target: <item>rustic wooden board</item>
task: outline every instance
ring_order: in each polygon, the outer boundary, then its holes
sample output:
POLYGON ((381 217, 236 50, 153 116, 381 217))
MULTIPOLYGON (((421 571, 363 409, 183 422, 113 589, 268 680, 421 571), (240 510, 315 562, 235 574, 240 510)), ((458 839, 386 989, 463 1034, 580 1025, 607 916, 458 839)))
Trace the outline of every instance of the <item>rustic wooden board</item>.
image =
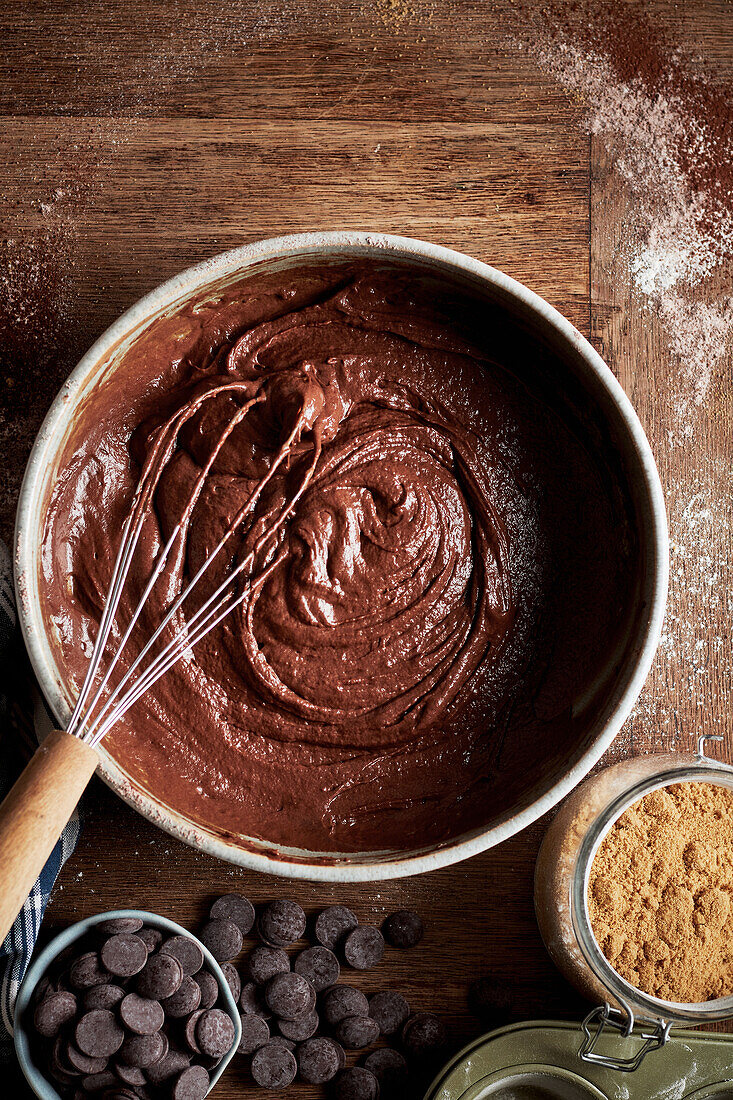
MULTIPOLYGON (((730 644, 729 609, 719 594, 731 588, 731 526, 713 516, 712 560, 702 571, 686 536, 684 511, 695 492, 730 494, 733 419, 729 386, 722 380, 687 445, 668 445, 674 411, 673 362, 656 324, 633 298, 616 257, 628 201, 601 150, 577 129, 576 107, 543 75, 532 56, 509 47, 504 36, 515 11, 510 1, 370 0, 361 4, 294 0, 271 4, 136 0, 86 3, 7 1, 0 12, 3 71, 0 77, 0 308, 14 286, 14 263, 32 258, 47 295, 31 324, 13 326, 12 341, 0 340, 0 365, 5 382, 0 432, 4 471, 0 493, 0 531, 8 540, 21 473, 33 438, 56 389, 86 346, 139 295, 187 265, 223 249, 285 231, 342 227, 400 232, 451 245, 493 263, 547 297, 601 348, 635 402, 657 455, 681 549, 673 555, 673 619, 642 702, 609 756, 690 743, 693 732, 726 732, 731 700, 730 666, 720 648, 730 644), (50 337, 44 344, 36 331, 39 315, 50 337)), ((544 823, 458 867, 395 883, 334 888, 285 882, 242 872, 191 851, 148 825, 96 782, 84 801, 85 824, 80 845, 61 876, 43 932, 102 909, 126 905, 153 909, 195 928, 216 892, 239 888, 257 901, 293 893, 309 911, 336 900, 352 905, 365 921, 407 904, 421 911, 429 928, 424 945, 412 953, 393 953, 362 982, 367 991, 382 985, 403 990, 417 1008, 445 1012, 454 1047, 482 1030, 466 1006, 468 982, 483 973, 506 983, 515 1017, 579 1017, 585 1007, 553 969, 538 938, 531 902, 533 864, 544 823)), ((731 9, 725 2, 673 5, 661 0, 648 8, 722 73, 733 68, 731 9)), ((242 1096, 245 1077, 235 1070, 218 1086, 217 1097, 242 1096)))

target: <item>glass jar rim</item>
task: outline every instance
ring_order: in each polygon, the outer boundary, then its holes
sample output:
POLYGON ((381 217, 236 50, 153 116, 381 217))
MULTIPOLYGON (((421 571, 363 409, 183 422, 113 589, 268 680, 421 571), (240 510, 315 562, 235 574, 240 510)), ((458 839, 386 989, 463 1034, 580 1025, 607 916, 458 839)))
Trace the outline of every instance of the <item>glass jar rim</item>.
POLYGON ((592 822, 580 844, 571 885, 571 912, 577 940, 586 963, 606 990, 631 1016, 630 1005, 641 1009, 645 1017, 679 1026, 708 1023, 733 1017, 733 993, 710 1001, 695 1003, 666 1001, 646 993, 623 978, 610 964, 603 953, 593 931, 588 911, 587 897, 591 868, 598 849, 612 827, 624 812, 648 793, 677 783, 706 782, 733 789, 733 767, 706 757, 699 746, 697 755, 685 764, 668 768, 638 781, 615 797, 592 822))

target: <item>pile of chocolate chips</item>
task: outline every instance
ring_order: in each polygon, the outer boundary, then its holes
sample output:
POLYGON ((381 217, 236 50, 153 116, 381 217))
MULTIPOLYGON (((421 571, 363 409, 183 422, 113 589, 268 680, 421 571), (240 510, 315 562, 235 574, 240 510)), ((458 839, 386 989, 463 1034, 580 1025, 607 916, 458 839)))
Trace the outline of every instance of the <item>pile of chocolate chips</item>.
POLYGON ((216 977, 203 967, 204 957, 199 944, 185 935, 164 936, 158 929, 144 925, 142 920, 130 917, 105 920, 93 927, 86 938, 59 955, 52 969, 39 983, 28 1031, 33 1034, 36 1058, 63 1096, 80 1100, 96 1095, 105 1100, 202 1100, 210 1086, 209 1072, 233 1046, 236 1030, 231 1016, 218 1005, 220 989, 216 977))
POLYGON ((417 945, 424 934, 420 916, 405 909, 386 918, 381 929, 371 925, 360 925, 354 912, 343 906, 330 906, 318 915, 310 931, 311 945, 290 957, 285 949, 306 937, 307 921, 305 912, 294 900, 276 900, 265 906, 257 917, 250 901, 238 894, 229 894, 217 899, 199 936, 223 968, 242 1015, 242 1036, 238 1051, 248 1057, 252 1079, 263 1088, 282 1091, 298 1077, 309 1084, 328 1085, 336 1100, 375 1100, 387 1097, 404 1088, 411 1066, 423 1067, 439 1054, 446 1039, 441 1021, 429 1012, 412 1015, 409 1004, 400 993, 386 990, 368 997, 354 986, 338 984, 342 962, 357 972, 369 969, 381 962, 386 943, 403 949, 417 945), (241 975, 230 962, 241 952, 244 939, 254 929, 261 942, 250 951, 241 975), (363 1052, 384 1037, 392 1046, 381 1045, 361 1057, 361 1064, 346 1068, 348 1051, 363 1052))

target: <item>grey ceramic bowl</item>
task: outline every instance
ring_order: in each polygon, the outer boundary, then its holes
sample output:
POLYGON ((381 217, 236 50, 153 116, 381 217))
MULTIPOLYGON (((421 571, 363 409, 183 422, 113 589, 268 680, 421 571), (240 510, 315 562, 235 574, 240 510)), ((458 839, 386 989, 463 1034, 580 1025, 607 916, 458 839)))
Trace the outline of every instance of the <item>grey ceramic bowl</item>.
POLYGON ((26 1024, 29 1007, 32 1005, 35 989, 58 955, 67 947, 86 935, 91 928, 105 920, 121 917, 136 917, 168 934, 183 934, 197 941, 204 955, 205 965, 215 976, 219 985, 222 1005, 231 1017, 235 1027, 235 1039, 232 1047, 211 1075, 210 1091, 222 1075, 238 1047, 241 1036, 241 1018, 221 968, 207 948, 189 930, 162 916, 141 910, 119 909, 98 914, 69 926, 56 936, 31 963, 17 997, 15 1010, 14 1041, 17 1057, 28 1083, 39 1100, 61 1100, 60 1094, 34 1060, 26 1024))

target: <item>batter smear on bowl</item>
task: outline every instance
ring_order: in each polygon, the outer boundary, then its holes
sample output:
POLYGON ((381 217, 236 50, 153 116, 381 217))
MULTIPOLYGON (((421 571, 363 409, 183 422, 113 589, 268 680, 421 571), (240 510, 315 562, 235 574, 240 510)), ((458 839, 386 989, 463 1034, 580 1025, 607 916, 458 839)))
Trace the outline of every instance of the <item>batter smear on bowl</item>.
POLYGON ((540 783, 583 739, 606 697, 633 585, 634 542, 611 446, 579 406, 579 396, 552 383, 552 357, 484 303, 406 272, 363 263, 255 275, 152 321, 85 403, 67 445, 46 515, 43 586, 60 666, 78 687, 94 639, 121 529, 143 465, 154 462, 167 423, 177 426, 175 451, 161 473, 120 616, 122 623, 149 578, 155 553, 183 513, 187 518, 170 565, 156 584, 124 659, 142 647, 176 596, 233 522, 237 532, 205 581, 204 597, 237 567, 239 607, 181 660, 105 739, 105 746, 137 785, 197 823, 231 836, 323 852, 405 849, 456 835, 494 820, 540 783))

